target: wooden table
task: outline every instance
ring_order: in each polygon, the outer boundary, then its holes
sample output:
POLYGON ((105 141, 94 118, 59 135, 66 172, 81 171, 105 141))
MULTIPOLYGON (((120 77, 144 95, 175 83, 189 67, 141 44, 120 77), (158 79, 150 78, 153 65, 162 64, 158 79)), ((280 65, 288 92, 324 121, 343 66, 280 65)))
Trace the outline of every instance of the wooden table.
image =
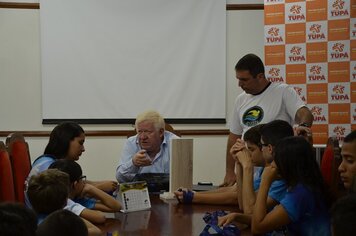
MULTIPOLYGON (((151 205, 152 206, 150 210, 127 213, 117 213, 110 215, 105 224, 97 226, 108 236, 146 236, 158 236, 162 235, 175 236, 198 236, 206 225, 202 218, 206 212, 210 212, 218 210, 233 211, 235 210, 236 206, 204 205, 192 204, 194 205, 180 204, 175 200, 164 201, 159 199, 159 195, 150 195, 151 205)), ((241 235, 251 235, 250 229, 242 230, 241 235)))

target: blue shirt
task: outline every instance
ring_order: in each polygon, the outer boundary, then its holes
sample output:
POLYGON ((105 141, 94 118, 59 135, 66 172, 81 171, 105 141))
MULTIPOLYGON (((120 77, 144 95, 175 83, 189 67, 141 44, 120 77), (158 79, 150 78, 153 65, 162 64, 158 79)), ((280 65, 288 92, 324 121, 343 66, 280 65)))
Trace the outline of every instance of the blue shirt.
MULTIPOLYGON (((268 193, 268 197, 272 198, 275 201, 279 203, 285 196, 287 189, 287 188, 286 184, 284 180, 276 180, 272 182, 272 183, 268 193)), ((257 167, 257 169, 254 174, 254 181, 253 183, 255 193, 257 191, 258 191, 261 182, 262 174, 264 167, 257 167)))
POLYGON ((170 167, 170 152, 169 154, 170 146, 170 139, 180 138, 169 131, 165 131, 163 140, 160 146, 160 151, 156 155, 153 160, 151 166, 138 167, 133 164, 132 159, 136 153, 142 149, 139 144, 138 139, 138 135, 133 136, 128 138, 125 144, 123 151, 121 160, 119 165, 116 171, 116 177, 119 182, 128 182, 132 181, 136 174, 141 173, 169 173, 170 167))
MULTIPOLYGON (((50 165, 56 160, 54 156, 50 155, 43 155, 36 159, 32 165, 32 167, 28 176, 25 182, 26 187, 31 177, 37 175, 46 170, 47 170, 50 165)), ((28 198, 26 190, 24 193, 25 197, 25 205, 30 208, 32 208, 32 207, 28 198)))
POLYGON ((290 235, 317 236, 327 236, 331 235, 330 226, 330 221, 327 207, 324 203, 322 196, 317 195, 301 184, 297 184, 293 189, 288 190, 284 198, 280 203, 284 208, 286 210, 291 222, 287 227, 290 235))
MULTIPOLYGON (((27 185, 29 181, 32 176, 37 175, 46 170, 47 170, 50 165, 56 161, 55 157, 51 155, 42 155, 34 161, 30 172, 25 183, 27 187, 27 185)), ((67 205, 63 208, 71 211, 77 215, 79 215, 83 211, 85 207, 80 205, 79 203, 76 203, 69 199, 68 198, 67 203, 67 205)), ((32 206, 28 198, 27 193, 26 191, 24 192, 25 196, 25 205, 30 208, 32 209, 32 206)), ((46 215, 41 214, 38 218, 38 223, 42 222, 46 215)))

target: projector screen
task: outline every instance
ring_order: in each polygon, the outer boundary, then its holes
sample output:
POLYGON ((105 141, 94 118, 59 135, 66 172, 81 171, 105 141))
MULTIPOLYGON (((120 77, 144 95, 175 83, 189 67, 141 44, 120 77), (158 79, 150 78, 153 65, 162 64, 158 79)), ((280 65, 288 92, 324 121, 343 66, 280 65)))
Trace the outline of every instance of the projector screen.
POLYGON ((43 0, 40 3, 42 94, 42 113, 43 123, 54 123, 64 120, 76 120, 82 123, 131 123, 138 113, 153 109, 158 111, 168 120, 178 123, 225 123, 226 107, 226 1, 217 0, 43 0))

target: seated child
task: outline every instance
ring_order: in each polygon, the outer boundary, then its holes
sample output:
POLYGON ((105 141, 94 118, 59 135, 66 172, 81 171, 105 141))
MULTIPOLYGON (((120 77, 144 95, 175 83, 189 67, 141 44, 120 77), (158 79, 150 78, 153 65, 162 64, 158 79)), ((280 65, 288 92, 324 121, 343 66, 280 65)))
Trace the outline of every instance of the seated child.
MULTIPOLYGON (((78 161, 80 157, 85 150, 84 146, 85 138, 85 133, 82 127, 78 124, 74 122, 68 121, 57 125, 52 131, 50 135, 49 141, 44 151, 44 154, 39 157, 32 163, 32 167, 26 182, 28 182, 31 177, 40 173, 48 168, 55 160, 64 159, 78 161)), ((88 181, 87 182, 106 192, 112 192, 116 190, 117 186, 117 181, 88 181)), ((31 207, 26 192, 25 193, 25 202, 28 207, 31 207)))
POLYGON ((331 210, 332 235, 337 236, 354 235, 356 231, 356 194, 349 194, 344 197, 340 198, 333 206, 331 210))
POLYGON ((37 232, 36 236, 64 236, 62 235, 69 236, 88 236, 88 229, 84 221, 78 216, 71 212, 67 210, 62 209, 53 212, 47 216, 45 220, 38 226, 37 232))
POLYGON ((36 236, 37 223, 36 214, 30 209, 26 208, 23 204, 17 203, 12 203, 9 202, 5 203, 0 203, 0 235, 13 236, 36 236))
MULTIPOLYGON (((92 220, 97 223, 101 223, 105 222, 105 217, 102 212, 88 209, 68 199, 69 193, 69 189, 70 183, 68 174, 63 172, 56 169, 49 169, 44 171, 38 175, 32 176, 28 184, 27 194, 30 202, 33 208, 37 214, 38 220, 39 225, 48 215, 57 210, 63 209, 67 209, 80 216, 87 219, 92 220)), ((89 222, 86 224, 90 232, 99 232, 101 231, 89 222)))
POLYGON ((79 203, 87 208, 107 212, 118 212, 121 208, 121 204, 114 198, 105 192, 92 185, 85 182, 85 176, 82 175, 82 170, 80 166, 77 162, 70 160, 62 159, 56 161, 49 166, 49 169, 57 169, 64 172, 68 174, 70 178, 70 185, 69 198, 78 203, 79 203))
POLYGON ((27 194, 33 208, 37 214, 38 218, 38 224, 42 222, 47 215, 59 209, 63 209, 66 205, 69 194, 69 177, 67 174, 57 170, 47 170, 36 176, 31 177, 27 190, 27 194))
POLYGON ((342 161, 338 169, 339 170, 341 179, 344 185, 345 189, 351 192, 355 192, 356 190, 356 189, 352 189, 356 187, 355 179, 356 181, 355 175, 356 177, 356 130, 354 130, 344 138, 341 150, 342 160, 342 161))
MULTIPOLYGON (((307 236, 318 235, 331 235, 330 228, 330 223, 328 211, 328 196, 318 163, 316 162, 311 145, 302 137, 288 137, 279 141, 274 150, 274 160, 270 165, 266 167, 263 173, 259 191, 257 195, 256 204, 253 212, 251 229, 253 234, 261 234, 270 232, 283 226, 287 226, 288 235, 303 235, 307 236), (277 206, 268 212, 268 208, 266 202, 268 192, 273 181, 281 178, 285 181, 288 189, 284 197, 277 206)), ((262 143, 263 146, 268 143, 262 143)))
MULTIPOLYGON (((218 224, 224 226, 232 222, 238 222, 247 224, 251 224, 251 216, 255 207, 256 197, 260 187, 262 175, 264 171, 264 167, 269 165, 273 158, 274 147, 279 140, 285 137, 290 137, 294 135, 293 129, 288 122, 280 120, 275 120, 263 125, 259 125, 249 129, 244 136, 246 142, 247 148, 241 146, 238 142, 232 146, 232 156, 238 161, 236 166, 241 167, 240 176, 237 176, 237 180, 242 180, 239 192, 242 192, 242 200, 240 204, 240 208, 244 213, 232 213, 220 218, 218 224), (253 166, 257 167, 254 173, 253 166), (264 141, 264 145, 262 145, 262 141, 264 141)), ((268 192, 268 196, 266 200, 267 208, 271 209, 278 204, 283 198, 287 190, 286 183, 282 180, 274 180, 268 192)), ((275 232, 279 231, 282 229, 276 229, 275 232)))

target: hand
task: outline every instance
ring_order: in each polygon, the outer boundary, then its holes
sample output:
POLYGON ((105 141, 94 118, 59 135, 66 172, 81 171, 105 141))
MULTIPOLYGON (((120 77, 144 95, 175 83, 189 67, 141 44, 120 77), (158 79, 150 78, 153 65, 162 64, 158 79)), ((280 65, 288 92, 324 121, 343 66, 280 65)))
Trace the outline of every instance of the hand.
POLYGON ((235 143, 231 148, 230 151, 229 151, 233 158, 236 160, 236 155, 237 153, 245 148, 245 144, 243 140, 241 139, 237 139, 235 143))
POLYGON ((152 163, 152 161, 148 155, 146 151, 147 150, 140 150, 140 151, 136 153, 132 160, 133 164, 138 167, 147 166, 151 165, 152 163))
POLYGON ((233 222, 238 214, 239 213, 230 213, 226 215, 221 217, 218 217, 218 225, 219 227, 223 227, 233 222))
POLYGON ((274 161, 272 163, 264 168, 262 175, 262 179, 263 179, 270 182, 271 183, 275 180, 282 178, 279 176, 277 167, 274 161))
POLYGON ((245 148, 244 149, 237 153, 237 155, 236 155, 239 162, 241 163, 242 167, 247 167, 249 165, 251 166, 252 164, 251 155, 249 151, 245 148))
POLYGON ((234 172, 230 173, 226 173, 224 180, 224 182, 223 183, 218 186, 220 187, 224 187, 233 186, 235 184, 236 180, 236 176, 234 172))
POLYGON ((110 192, 108 193, 115 191, 117 189, 118 183, 115 181, 101 181, 97 183, 93 183, 94 186, 104 191, 105 192, 110 192))
POLYGON ((312 132, 311 128, 303 126, 295 126, 293 127, 294 133, 294 135, 297 136, 301 136, 305 138, 311 145, 313 145, 313 141, 312 132))

